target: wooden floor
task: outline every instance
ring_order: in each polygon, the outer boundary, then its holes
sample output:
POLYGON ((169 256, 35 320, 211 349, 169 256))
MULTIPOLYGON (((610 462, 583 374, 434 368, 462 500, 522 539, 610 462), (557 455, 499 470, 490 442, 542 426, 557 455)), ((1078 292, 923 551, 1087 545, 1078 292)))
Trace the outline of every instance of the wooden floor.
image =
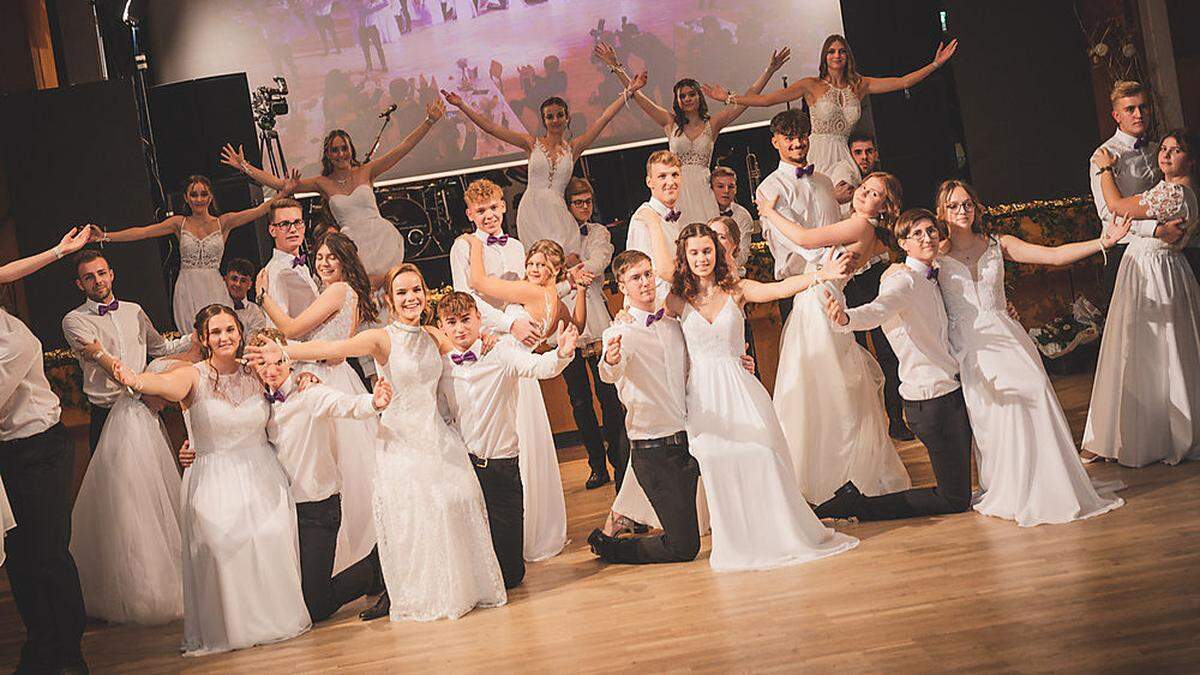
MULTIPOLYGON (((916 672, 947 671, 1195 672, 1200 666, 1200 464, 1132 470, 1109 464, 1088 467, 1094 478, 1125 480, 1127 505, 1111 514, 1074 524, 1028 528, 970 513, 947 517, 837 526, 863 540, 856 550, 833 558, 768 572, 714 574, 708 567, 708 538, 698 560, 688 564, 635 567, 600 564, 586 549, 585 536, 601 520, 612 496, 611 488, 585 492, 586 465, 576 449, 562 465, 572 543, 560 557, 530 566, 524 585, 510 595, 507 607, 473 612, 460 620, 424 624, 357 621, 362 600, 303 636, 284 643, 199 659, 178 657, 181 622, 153 629, 90 624, 83 643, 87 659, 95 672, 374 672, 389 671, 496 672, 705 671, 916 672)), ((11 598, 0 575, 0 670, 14 665, 22 633, 11 598)), ((1090 375, 1061 378, 1056 384, 1078 439, 1086 412, 1090 375)), ((901 451, 916 484, 930 482, 929 464, 919 443, 907 443, 901 451)))

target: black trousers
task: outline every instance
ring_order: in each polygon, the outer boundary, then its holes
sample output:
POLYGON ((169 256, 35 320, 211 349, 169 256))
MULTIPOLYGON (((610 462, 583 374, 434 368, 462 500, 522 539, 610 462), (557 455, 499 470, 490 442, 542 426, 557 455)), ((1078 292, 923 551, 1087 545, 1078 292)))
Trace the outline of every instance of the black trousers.
POLYGON ((924 401, 904 401, 904 410, 910 427, 927 449, 936 481, 936 487, 911 489, 901 492, 866 498, 858 516, 863 520, 885 520, 963 512, 970 508, 971 496, 971 451, 972 433, 961 388, 942 396, 924 401))
POLYGON ((574 418, 587 451, 589 467, 593 473, 607 473, 606 461, 612 465, 616 488, 619 492, 629 458, 629 448, 625 428, 625 411, 619 399, 615 386, 600 380, 598 369, 598 357, 584 358, 577 348, 575 357, 561 373, 566 384, 574 418), (593 388, 600 405, 603 423, 603 436, 593 408, 593 388), (588 370, 591 374, 590 384, 588 370))
POLYGON ((71 494, 74 464, 74 447, 65 429, 60 423, 44 432, 27 438, 0 442, 0 472, 17 525, 5 538, 6 567, 14 600, 26 630, 26 640, 22 648, 19 670, 26 667, 31 672, 84 665, 81 643, 86 617, 77 569, 69 550, 71 534, 71 494))
POLYGON ((506 589, 514 588, 521 583, 525 574, 525 563, 523 555, 523 491, 517 458, 484 460, 471 456, 471 460, 485 500, 493 548, 499 564, 506 589))
POLYGON ((331 15, 322 16, 318 15, 314 15, 314 24, 317 29, 321 39, 324 51, 327 55, 328 51, 330 42, 339 54, 342 51, 338 40, 334 21, 331 15))
POLYGON ((605 559, 620 563, 637 564, 683 562, 695 559, 700 547, 696 508, 697 482, 700 474, 697 461, 689 453, 686 445, 670 445, 653 448, 632 450, 632 464, 638 480, 660 520, 663 530, 662 535, 624 538, 612 543, 607 549, 605 559))
MULTIPOLYGON (((883 372, 885 380, 883 389, 885 409, 892 425, 899 424, 903 418, 903 402, 899 392, 898 359, 881 328, 877 327, 871 330, 855 332, 855 338, 862 347, 868 348, 867 336, 869 332, 875 350, 875 357, 883 372)), ((851 278, 847 283, 844 290, 847 306, 852 308, 866 304, 874 300, 879 294, 880 280, 889 265, 882 263, 877 263, 862 273, 851 278)))
POLYGON ((1127 244, 1119 244, 1114 246, 1107 251, 1107 261, 1103 273, 1103 300, 1106 304, 1110 302, 1115 287, 1115 283, 1121 260, 1128 246, 1127 244))
POLYGON ((303 597, 311 619, 315 623, 330 617, 343 605, 369 593, 377 578, 379 564, 376 550, 335 576, 333 571, 337 538, 342 516, 340 495, 336 494, 318 502, 301 502, 296 504, 303 597))
POLYGON ((110 412, 111 408, 102 407, 91 403, 90 408, 89 433, 89 446, 91 454, 94 455, 105 423, 110 412))
POLYGON ((380 69, 387 70, 386 60, 382 48, 381 37, 377 26, 371 25, 359 27, 358 32, 359 44, 363 54, 367 70, 373 69, 370 47, 374 45, 380 65, 380 69))
POLYGON ((405 33, 410 31, 412 27, 412 21, 408 6, 408 0, 400 0, 399 5, 400 13, 393 16, 401 33, 405 33))

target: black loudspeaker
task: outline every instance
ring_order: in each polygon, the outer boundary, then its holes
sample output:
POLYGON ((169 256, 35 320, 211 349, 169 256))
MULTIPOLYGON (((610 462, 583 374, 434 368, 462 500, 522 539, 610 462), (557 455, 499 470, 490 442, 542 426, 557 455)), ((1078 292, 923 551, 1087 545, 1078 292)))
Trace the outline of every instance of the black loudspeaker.
MULTIPOLYGON (((11 132, 1 135, 19 251, 23 257, 53 247, 69 227, 89 222, 118 228, 154 222, 155 216, 151 185, 142 151, 133 86, 129 80, 113 80, 13 95, 0 100, 0 123, 11 132)), ((140 303, 157 327, 165 329, 172 324, 167 309, 167 291, 161 275, 158 245, 151 241, 107 246, 104 252, 116 273, 115 285, 118 297, 140 303)), ((25 278, 31 328, 48 347, 62 346, 61 318, 83 301, 68 263, 59 263, 25 278)))

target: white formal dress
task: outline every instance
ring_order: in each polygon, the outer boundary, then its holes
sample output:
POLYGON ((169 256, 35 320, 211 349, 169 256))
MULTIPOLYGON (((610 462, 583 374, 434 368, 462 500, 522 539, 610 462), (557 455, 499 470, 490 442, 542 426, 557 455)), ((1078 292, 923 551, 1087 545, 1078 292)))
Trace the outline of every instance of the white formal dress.
POLYGON ((198 656, 288 639, 306 631, 311 625, 301 588, 296 511, 286 476, 265 433, 270 410, 258 379, 241 371, 219 376, 206 362, 195 364, 198 376, 185 417, 195 461, 184 473, 180 524, 183 556, 184 655, 198 656))
POLYGON ((6 495, 5 489, 2 480, 0 480, 0 566, 4 563, 5 558, 4 545, 5 533, 16 526, 16 522, 6 495))
MULTIPOLYGON (((342 419, 330 419, 335 441, 333 451, 341 478, 341 498, 342 518, 335 551, 334 575, 345 569, 370 553, 376 542, 373 521, 373 492, 376 453, 380 445, 377 419, 342 419)), ((347 285, 345 289, 345 299, 340 309, 307 335, 304 340, 338 341, 348 339, 355 322, 358 295, 347 285)), ((325 385, 344 394, 359 395, 368 393, 361 379, 346 361, 334 363, 306 363, 300 369, 315 374, 325 385)))
POLYGON ((976 264, 975 273, 950 255, 941 257, 939 279, 947 312, 951 347, 960 364, 962 388, 976 444, 980 490, 973 501, 976 512, 1016 521, 1021 526, 1066 522, 1103 514, 1124 504, 1109 492, 1115 486, 1101 486, 1105 494, 1098 494, 1078 458, 1071 432, 1033 341, 1022 326, 1008 314, 1004 285, 1004 259, 998 240, 992 239, 976 264))
POLYGON ((665 130, 668 140, 668 148, 682 160, 681 178, 679 194, 675 207, 682 214, 678 222, 681 227, 694 223, 705 223, 710 219, 718 215, 719 210, 710 185, 710 170, 715 140, 710 121, 705 121, 703 131, 693 139, 688 137, 685 133, 676 133, 676 125, 672 122, 665 130))
POLYGON ((796 485, 779 422, 765 388, 739 363, 744 351, 744 316, 731 296, 710 324, 692 305, 685 303, 681 320, 690 362, 687 387, 687 429, 691 454, 697 459, 705 484, 712 531, 711 567, 715 570, 745 570, 768 569, 823 558, 854 548, 859 540, 824 527, 810 509, 796 485))
POLYGON ((180 270, 174 287, 173 304, 175 324, 181 335, 193 332, 196 314, 206 306, 216 303, 233 306, 219 268, 224 252, 224 232, 220 228, 203 238, 198 238, 189 231, 181 227, 178 233, 180 248, 180 270))
MULTIPOLYGON (((181 481, 171 444, 159 416, 138 399, 125 394, 113 405, 85 474, 73 508, 70 549, 78 567, 80 582, 88 615, 113 623, 160 624, 183 617, 179 514, 181 481)), ((162 372, 172 362, 160 359, 145 370, 152 373, 162 372)))
POLYGON ((390 617, 392 621, 458 618, 477 607, 494 607, 506 603, 506 594, 492 544, 483 495, 463 442, 446 424, 437 408, 437 392, 443 364, 436 341, 419 327, 393 323, 385 328, 392 346, 388 363, 375 365, 390 381, 396 395, 382 414, 381 431, 385 444, 377 457, 375 513, 380 559, 391 602, 390 617))
MULTIPOLYGON (((1082 448, 1132 467, 1200 459, 1200 287, 1179 246, 1171 246, 1156 238, 1134 236, 1121 260, 1105 324, 1082 448)), ((1161 221, 1184 218, 1186 227, 1194 227, 1200 215, 1195 194, 1186 186, 1161 182, 1141 197, 1152 218, 1161 221)))
POLYGON ((829 85, 824 94, 815 101, 810 110, 812 132, 809 139, 808 162, 814 165, 817 172, 830 176, 838 169, 849 172, 861 182, 861 176, 848 147, 848 139, 861 115, 861 102, 850 87, 838 89, 829 85))
POLYGON ((372 185, 362 183, 350 193, 333 195, 329 198, 328 205, 342 232, 355 243, 360 258, 369 276, 384 276, 390 269, 404 261, 405 245, 403 236, 392 222, 381 216, 372 185))
POLYGON ((518 236, 527 247, 542 239, 558 241, 561 233, 577 227, 576 222, 571 215, 564 198, 566 188, 571 178, 575 160, 568 143, 561 144, 556 158, 552 164, 541 138, 536 138, 529 156, 527 187, 519 203, 516 220, 518 236))

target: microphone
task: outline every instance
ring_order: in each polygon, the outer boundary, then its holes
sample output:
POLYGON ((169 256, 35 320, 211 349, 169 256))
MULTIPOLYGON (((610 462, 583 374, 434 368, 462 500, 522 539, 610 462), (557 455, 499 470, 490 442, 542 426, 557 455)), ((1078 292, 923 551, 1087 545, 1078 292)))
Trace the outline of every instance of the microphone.
POLYGON ((390 116, 397 108, 397 104, 393 103, 386 110, 379 114, 378 118, 386 118, 390 116))

